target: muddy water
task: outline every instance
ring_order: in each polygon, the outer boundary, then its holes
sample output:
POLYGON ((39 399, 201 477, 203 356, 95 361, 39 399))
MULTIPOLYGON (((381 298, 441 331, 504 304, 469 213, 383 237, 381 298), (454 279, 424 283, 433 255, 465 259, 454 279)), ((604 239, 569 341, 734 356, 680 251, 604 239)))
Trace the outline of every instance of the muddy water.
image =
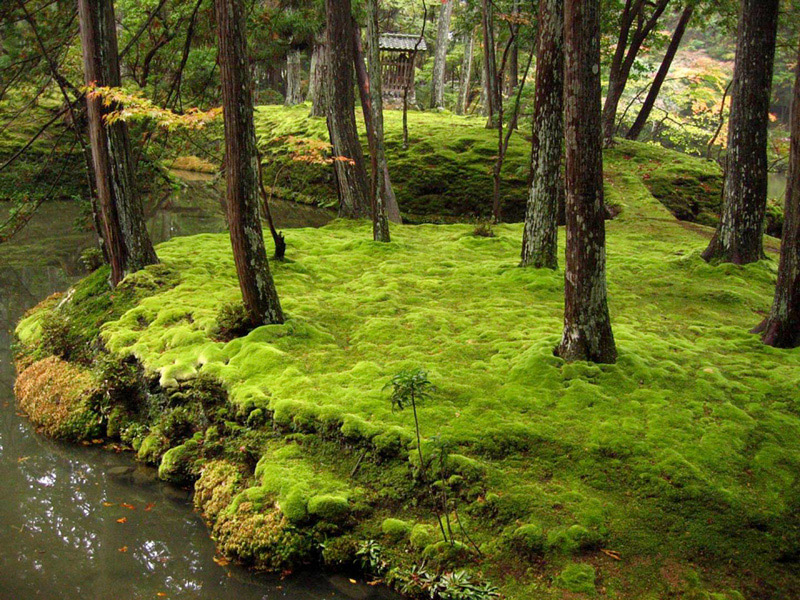
MULTIPOLYGON (((53 292, 63 290, 80 275, 77 256, 92 243, 88 235, 74 234, 71 223, 78 215, 71 204, 49 204, 36 223, 0 254, 0 600, 55 599, 96 600, 181 599, 216 600, 393 598, 389 591, 318 572, 305 573, 282 580, 253 574, 232 565, 220 564, 204 523, 192 510, 187 492, 156 481, 153 470, 135 464, 129 454, 110 452, 98 447, 78 447, 56 443, 37 435, 15 409, 12 388, 15 375, 10 360, 11 330, 24 311, 53 292)), ((192 206, 190 187, 172 194, 151 211, 149 224, 155 240, 161 241, 175 235, 222 230, 225 222, 213 192, 202 210, 192 206)), ((325 211, 279 204, 275 211, 279 226, 320 225, 331 218, 325 211)))

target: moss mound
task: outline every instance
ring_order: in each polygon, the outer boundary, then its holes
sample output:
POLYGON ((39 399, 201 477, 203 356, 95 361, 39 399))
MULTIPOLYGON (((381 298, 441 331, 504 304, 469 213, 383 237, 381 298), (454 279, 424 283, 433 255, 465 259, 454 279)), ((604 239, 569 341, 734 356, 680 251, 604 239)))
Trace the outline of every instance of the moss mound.
POLYGON ((14 390, 20 406, 37 428, 50 437, 78 441, 95 438, 102 435, 102 417, 96 410, 96 403, 99 392, 91 373, 77 365, 66 362, 56 357, 49 357, 33 363, 19 374, 15 384, 14 390))

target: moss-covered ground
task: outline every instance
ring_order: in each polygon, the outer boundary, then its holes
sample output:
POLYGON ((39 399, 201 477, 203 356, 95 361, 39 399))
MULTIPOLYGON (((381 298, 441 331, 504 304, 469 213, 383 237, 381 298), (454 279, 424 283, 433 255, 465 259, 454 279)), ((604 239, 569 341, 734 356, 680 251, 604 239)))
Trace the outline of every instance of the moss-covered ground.
POLYGON ((97 378, 117 389, 97 407, 109 433, 133 444, 141 459, 160 464, 164 478, 196 482, 196 501, 222 551, 260 567, 282 569, 312 559, 335 565, 361 561, 411 594, 420 589, 419 563, 427 573, 457 568, 497 585, 508 598, 800 598, 800 352, 768 348, 749 332, 769 307, 777 268, 771 259, 745 267, 707 265, 699 256, 710 230, 681 226, 651 192, 648 178, 658 166, 642 145, 621 144, 606 164, 606 194, 622 211, 608 226, 608 268, 610 307, 620 355, 617 365, 567 364, 552 355, 561 331, 564 272, 519 269, 521 225, 498 225, 494 237, 475 236, 471 224, 393 226, 391 244, 373 243, 369 223, 337 221, 323 228, 292 230, 286 262, 272 264, 287 321, 227 342, 219 340, 219 316, 240 299, 227 235, 204 235, 175 239, 157 247, 167 270, 138 276, 121 296, 100 301, 102 274, 79 283, 69 303, 49 304, 27 317, 17 329, 28 362, 38 358, 35 348, 69 337, 52 324, 60 310, 78 321, 84 341, 98 329, 108 355, 95 354, 97 378), (386 385, 399 370, 423 367, 437 390, 418 410, 427 471, 420 475, 412 412, 392 410, 386 385), (442 544, 435 512, 444 489, 455 545, 442 544))

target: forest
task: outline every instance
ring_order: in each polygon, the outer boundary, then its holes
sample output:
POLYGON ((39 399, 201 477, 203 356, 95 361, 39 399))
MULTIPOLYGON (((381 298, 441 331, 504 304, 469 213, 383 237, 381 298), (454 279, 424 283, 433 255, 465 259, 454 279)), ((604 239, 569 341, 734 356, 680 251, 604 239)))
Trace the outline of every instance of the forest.
POLYGON ((800 600, 800 0, 3 0, 0 10, 0 482, 0 600, 40 598, 559 600, 800 600))

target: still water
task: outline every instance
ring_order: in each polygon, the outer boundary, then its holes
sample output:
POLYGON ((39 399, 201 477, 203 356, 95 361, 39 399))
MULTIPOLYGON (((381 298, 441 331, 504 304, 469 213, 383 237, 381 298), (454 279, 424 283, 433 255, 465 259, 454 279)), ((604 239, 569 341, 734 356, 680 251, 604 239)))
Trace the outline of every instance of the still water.
MULTIPOLYGON (((54 599, 97 600, 182 599, 222 600, 291 599, 361 599, 396 598, 390 591, 315 571, 281 579, 255 575, 233 565, 218 564, 205 524, 192 510, 188 492, 157 481, 152 470, 136 464, 128 453, 119 454, 97 447, 79 447, 52 442, 36 434, 16 410, 13 395, 14 372, 10 354, 10 330, 26 310, 51 293, 64 290, 80 275, 77 256, 92 240, 72 230, 77 211, 71 204, 51 204, 28 230, 14 240, 13 262, 0 252, 0 600, 54 599)), ((156 242, 177 235, 224 229, 224 218, 218 206, 218 193, 201 184, 194 184, 160 202, 150 212, 149 226, 156 242), (190 196, 207 193, 205 208, 193 207, 190 196)), ((279 227, 325 224, 332 215, 317 209, 276 203, 275 217, 279 227)))

